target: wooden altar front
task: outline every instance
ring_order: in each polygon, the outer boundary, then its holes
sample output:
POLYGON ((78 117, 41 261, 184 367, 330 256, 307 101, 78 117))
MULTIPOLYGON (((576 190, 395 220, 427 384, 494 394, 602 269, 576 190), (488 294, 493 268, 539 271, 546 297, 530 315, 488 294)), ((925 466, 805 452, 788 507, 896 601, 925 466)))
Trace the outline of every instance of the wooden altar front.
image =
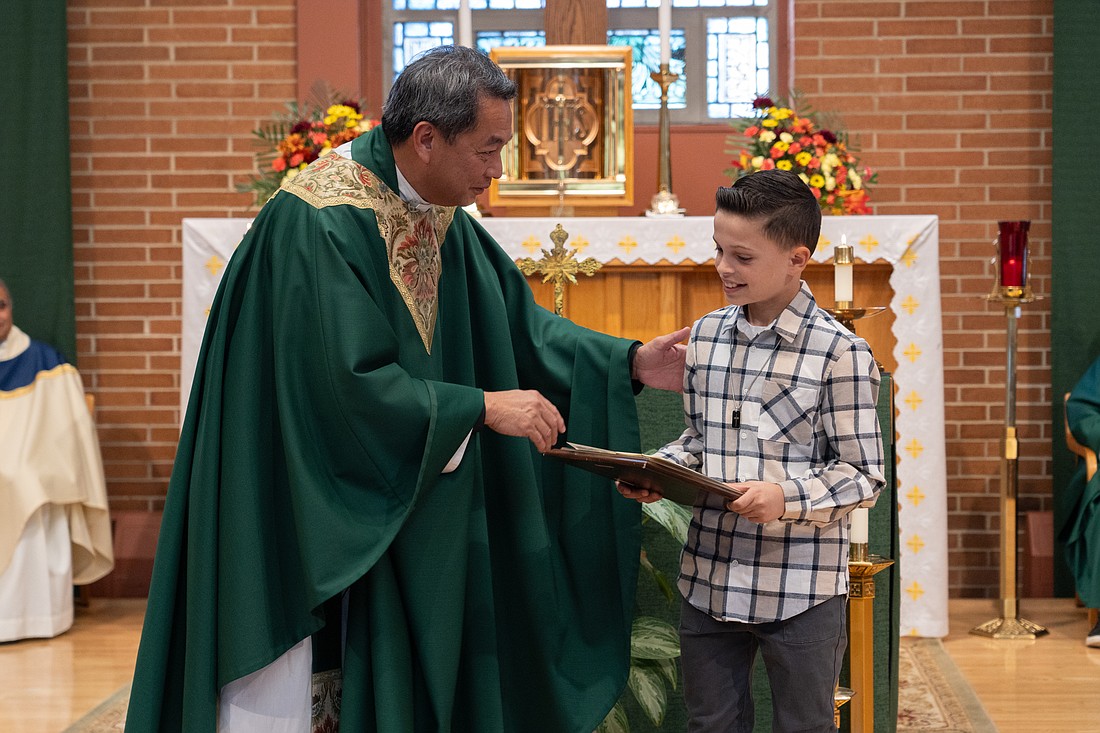
MULTIPOLYGON (((579 324, 602 332, 643 341, 690 325, 701 316, 726 305, 711 258, 699 263, 626 264, 617 259, 607 263, 592 277, 580 277, 577 284, 567 288, 563 315, 579 324)), ((891 373, 896 366, 893 355, 896 339, 892 331, 895 316, 887 309, 880 314, 857 322, 855 331, 867 340, 882 367, 891 373)), ((855 302, 884 305, 890 302, 891 292, 889 281, 892 268, 887 262, 857 263, 855 279, 855 302)), ((804 277, 821 306, 827 308, 833 304, 833 271, 831 265, 814 262, 808 267, 804 277)), ((527 277, 538 303, 553 310, 553 286, 536 274, 527 277)))
MULTIPOLYGON (((884 369, 891 372, 896 386, 897 498, 903 520, 900 527, 901 635, 946 636, 948 628, 947 609, 946 467, 943 400, 944 394, 937 217, 931 216, 867 216, 859 217, 824 217, 821 242, 805 275, 822 307, 833 301, 832 247, 845 241, 855 247, 855 306, 887 306, 884 313, 856 322, 855 331, 868 340, 884 369)), ((595 278, 583 278, 566 296, 565 315, 578 323, 607 332, 642 340, 689 325, 703 314, 725 305, 712 264, 712 218, 585 217, 568 219, 491 217, 479 221, 514 260, 540 257, 540 250, 552 248, 550 233, 559 222, 570 234, 565 246, 605 264, 595 278)), ((184 219, 183 224, 183 322, 180 387, 181 407, 185 406, 208 309, 225 266, 251 221, 247 219, 184 219)), ((552 288, 531 277, 539 302, 552 309, 552 288)))

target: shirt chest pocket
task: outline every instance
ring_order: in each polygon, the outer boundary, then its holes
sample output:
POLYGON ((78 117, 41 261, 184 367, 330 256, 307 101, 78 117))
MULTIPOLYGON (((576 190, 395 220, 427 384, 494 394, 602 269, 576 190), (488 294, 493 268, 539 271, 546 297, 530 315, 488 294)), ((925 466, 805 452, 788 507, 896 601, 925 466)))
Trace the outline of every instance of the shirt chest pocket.
POLYGON ((800 446, 808 448, 812 443, 814 432, 814 417, 816 413, 819 394, 817 388, 799 387, 774 381, 765 381, 762 386, 758 436, 761 440, 800 446))

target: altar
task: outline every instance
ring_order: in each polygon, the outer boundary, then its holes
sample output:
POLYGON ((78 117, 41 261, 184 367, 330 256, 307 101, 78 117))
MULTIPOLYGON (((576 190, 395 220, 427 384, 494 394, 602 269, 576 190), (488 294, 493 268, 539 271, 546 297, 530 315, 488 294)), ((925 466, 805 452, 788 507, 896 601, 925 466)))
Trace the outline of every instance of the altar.
MULTIPOLYGON (((884 306, 884 313, 855 323, 855 332, 867 339, 882 367, 892 373, 896 392, 897 484, 900 518, 901 635, 942 637, 947 634, 947 539, 943 359, 937 216, 826 217, 823 221, 822 236, 806 277, 821 306, 832 305, 832 249, 843 241, 855 247, 855 306, 884 306)), ((714 252, 712 217, 652 218, 581 217, 561 218, 483 218, 479 221, 513 259, 540 258, 540 250, 552 248, 549 234, 559 222, 569 234, 565 247, 577 250, 577 257, 597 259, 604 267, 592 278, 581 276, 566 296, 564 315, 583 325, 620 336, 642 340, 685 326, 724 303, 711 261, 714 252)), ((181 362, 181 416, 185 410, 207 314, 225 265, 250 224, 250 219, 183 219, 183 316, 181 362)), ((536 275, 528 278, 540 304, 552 307, 553 290, 536 275)))

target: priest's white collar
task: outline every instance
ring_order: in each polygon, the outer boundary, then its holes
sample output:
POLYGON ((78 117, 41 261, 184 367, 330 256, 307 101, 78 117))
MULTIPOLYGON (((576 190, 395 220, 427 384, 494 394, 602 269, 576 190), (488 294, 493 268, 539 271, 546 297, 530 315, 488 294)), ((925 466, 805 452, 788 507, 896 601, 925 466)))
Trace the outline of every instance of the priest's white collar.
POLYGON ((13 324, 6 339, 0 343, 0 362, 7 361, 12 359, 26 351, 30 344, 30 339, 23 331, 13 324))

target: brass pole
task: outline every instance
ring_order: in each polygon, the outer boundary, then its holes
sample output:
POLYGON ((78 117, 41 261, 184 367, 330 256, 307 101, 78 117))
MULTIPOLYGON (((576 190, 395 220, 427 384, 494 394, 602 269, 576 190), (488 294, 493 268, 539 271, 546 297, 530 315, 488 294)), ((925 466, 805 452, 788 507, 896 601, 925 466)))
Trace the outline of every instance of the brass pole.
POLYGON ((651 200, 651 208, 646 213, 651 216, 682 216, 684 211, 679 205, 678 197, 672 192, 671 177, 670 124, 668 105, 668 88, 680 76, 670 71, 669 63, 662 63, 659 72, 652 72, 649 77, 659 84, 661 104, 659 113, 658 161, 657 192, 651 200))
POLYGON ((1006 354, 1005 425, 1001 443, 1000 502, 1001 525, 1000 542, 1000 588, 1001 616, 971 629, 970 633, 997 639, 1033 639, 1048 632, 1045 628, 1032 622, 1019 618, 1018 610, 1016 565, 1017 557, 1018 443, 1016 421, 1016 406, 1018 321, 1024 299, 1020 297, 1012 297, 1006 293, 999 298, 1004 305, 1007 323, 1006 354))

